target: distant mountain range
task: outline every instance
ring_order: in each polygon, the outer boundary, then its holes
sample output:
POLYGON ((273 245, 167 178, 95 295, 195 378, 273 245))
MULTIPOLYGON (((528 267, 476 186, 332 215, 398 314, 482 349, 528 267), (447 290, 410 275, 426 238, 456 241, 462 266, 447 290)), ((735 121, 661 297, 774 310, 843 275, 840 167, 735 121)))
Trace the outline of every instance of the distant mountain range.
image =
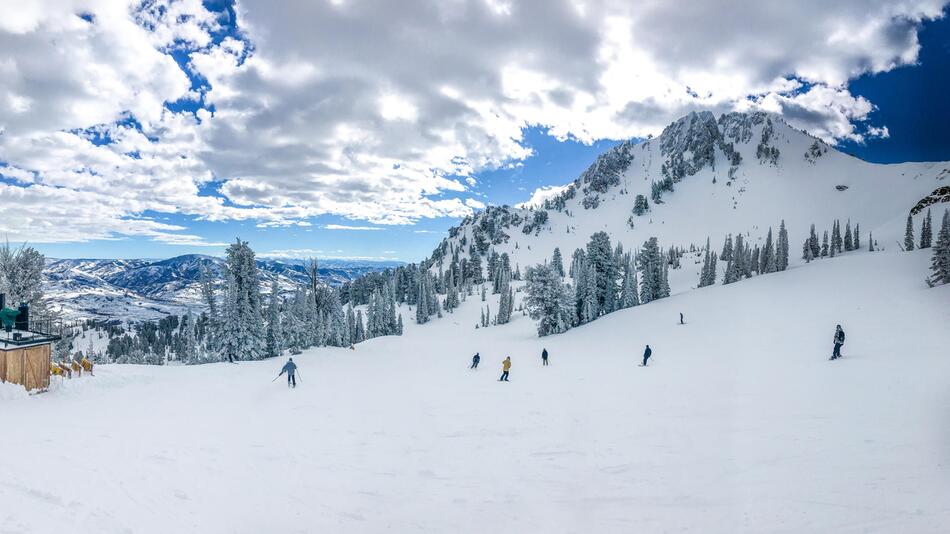
MULTIPOLYGON (((125 259, 48 259, 46 269, 46 294, 54 308, 60 309, 67 318, 93 318, 127 320, 153 319, 190 310, 197 312, 204 308, 200 298, 200 282, 203 270, 207 270, 217 279, 222 278, 225 259, 211 256, 192 254, 161 260, 125 259)), ((319 260, 319 276, 324 283, 337 286, 367 273, 398 266, 402 262, 388 261, 330 260, 319 260)), ((283 291, 290 290, 296 285, 306 283, 305 260, 286 258, 257 260, 265 291, 275 277, 283 291)))

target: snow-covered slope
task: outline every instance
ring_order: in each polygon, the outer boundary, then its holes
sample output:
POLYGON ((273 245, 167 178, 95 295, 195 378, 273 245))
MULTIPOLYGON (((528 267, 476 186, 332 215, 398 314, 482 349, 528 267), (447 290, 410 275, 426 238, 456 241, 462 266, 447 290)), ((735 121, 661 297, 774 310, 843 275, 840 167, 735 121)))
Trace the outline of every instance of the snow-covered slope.
MULTIPOLYGON (((46 271, 47 295, 57 307, 61 306, 66 316, 72 318, 116 318, 124 320, 151 319, 202 307, 200 296, 200 281, 205 269, 216 279, 221 279, 224 266, 223 258, 196 254, 179 256, 165 260, 61 259, 48 260, 46 271)), ((399 265, 399 262, 363 262, 343 260, 326 260, 320 262, 319 275, 325 283, 336 286, 368 273, 399 265)), ((293 259, 267 259, 257 261, 265 291, 271 282, 275 277, 283 289, 289 290, 296 284, 306 283, 305 261, 293 259)))
POLYGON ((48 394, 12 399, 15 389, 1 389, 0 427, 5 429, 0 457, 0 531, 24 533, 443 532, 895 532, 936 533, 950 530, 950 391, 950 305, 950 285, 929 290, 921 281, 929 251, 893 252, 854 253, 739 282, 691 291, 609 315, 559 336, 537 339, 533 322, 517 313, 509 325, 476 330, 481 301, 471 297, 453 314, 421 326, 407 320, 405 337, 372 339, 354 350, 322 348, 300 354, 301 385, 294 391, 272 381, 284 360, 185 367, 104 366, 95 376, 56 384, 48 394), (848 331, 843 360, 828 362, 835 323, 848 331), (500 361, 508 354, 513 360, 511 383, 497 383, 500 361), (655 349, 649 368, 636 366, 647 342, 655 349), (475 350, 481 352, 482 366, 474 372, 467 367, 475 350), (551 352, 551 366, 541 367, 538 355, 543 346, 551 352), (678 325, 678 312, 685 312, 687 325, 678 325))
POLYGON ((950 162, 883 165, 865 162, 843 153, 804 132, 793 129, 779 117, 760 112, 724 114, 717 119, 709 112, 689 114, 667 127, 659 137, 637 144, 623 143, 601 155, 566 191, 537 210, 495 206, 463 221, 434 251, 432 258, 450 260, 453 250, 467 258, 471 246, 508 254, 521 268, 549 260, 554 248, 559 246, 566 262, 575 248, 583 247, 594 232, 605 231, 628 250, 641 246, 648 237, 658 237, 662 247, 704 245, 708 236, 718 251, 726 234, 747 234, 752 245, 763 241, 770 225, 775 231, 783 218, 789 230, 792 263, 801 256, 801 246, 814 222, 819 232, 830 229, 834 219, 859 223, 864 243, 870 231, 883 248, 896 247, 895 240, 902 238, 906 216, 916 204, 942 186, 950 186, 950 162), (631 212, 638 193, 649 199, 650 209, 640 217, 631 212), (660 204, 651 199, 652 183, 671 183, 673 191, 663 191, 660 204))

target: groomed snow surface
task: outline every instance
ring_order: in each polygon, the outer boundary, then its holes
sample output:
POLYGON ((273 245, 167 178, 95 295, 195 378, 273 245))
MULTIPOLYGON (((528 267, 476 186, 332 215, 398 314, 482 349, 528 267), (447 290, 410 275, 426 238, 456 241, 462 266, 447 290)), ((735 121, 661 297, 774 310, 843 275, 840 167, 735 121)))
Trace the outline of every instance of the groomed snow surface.
POLYGON ((856 253, 725 286, 705 288, 615 314, 556 337, 537 339, 533 322, 517 313, 511 325, 475 330, 481 301, 471 296, 456 313, 423 326, 411 325, 404 337, 372 339, 356 349, 313 349, 297 357, 302 383, 292 392, 275 376, 286 359, 189 367, 103 366, 93 378, 72 379, 32 398, 0 389, 0 533, 501 532, 948 532, 950 521, 950 286, 927 290, 923 282, 930 251, 907 253, 856 253), (841 361, 828 362, 834 325, 840 322, 848 334, 841 361), (511 383, 497 382, 505 355, 512 356, 511 383), (646 342, 655 350, 649 368, 637 367, 646 342), (539 365, 542 346, 552 354, 549 368, 539 365), (475 351, 483 357, 478 371, 467 368, 475 351), (688 324, 677 325, 681 310, 688 324))

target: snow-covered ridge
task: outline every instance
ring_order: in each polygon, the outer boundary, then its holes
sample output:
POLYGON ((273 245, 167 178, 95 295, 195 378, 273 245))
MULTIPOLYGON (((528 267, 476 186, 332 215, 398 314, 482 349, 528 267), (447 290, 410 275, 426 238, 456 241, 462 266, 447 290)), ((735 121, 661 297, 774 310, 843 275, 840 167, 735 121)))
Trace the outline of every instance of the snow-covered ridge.
MULTIPOLYGON (((199 285, 203 272, 207 271, 214 280, 222 278, 224 259, 211 256, 192 254, 155 261, 136 259, 49 259, 45 270, 47 295, 56 306, 62 306, 65 314, 72 318, 101 317, 128 319, 150 319, 201 307, 199 292, 199 285)), ((347 260, 320 260, 320 278, 329 285, 337 286, 368 273, 400 265, 400 262, 366 262, 347 260)), ((304 260, 296 259, 266 259, 256 261, 265 287, 269 287, 270 281, 277 279, 282 289, 290 290, 297 284, 306 283, 304 260)))
POLYGON ((937 194, 950 172, 950 162, 889 164, 871 164, 841 152, 808 133, 791 127, 779 116, 763 112, 731 112, 717 117, 709 112, 692 112, 668 125, 660 136, 641 142, 627 141, 605 151, 561 193, 537 208, 494 206, 461 221, 435 249, 428 263, 435 266, 455 253, 462 257, 493 251, 510 255, 513 265, 533 265, 549 259, 556 246, 566 255, 583 246, 594 232, 605 231, 628 250, 637 248, 650 237, 657 236, 663 246, 703 245, 708 237, 719 245, 726 234, 742 233, 755 244, 784 219, 789 230, 793 252, 805 238, 811 224, 828 229, 834 219, 855 221, 887 248, 902 236, 905 220, 913 208, 925 199, 930 204, 950 201, 950 195, 937 194), (639 215, 632 210, 640 195, 649 207, 639 215))

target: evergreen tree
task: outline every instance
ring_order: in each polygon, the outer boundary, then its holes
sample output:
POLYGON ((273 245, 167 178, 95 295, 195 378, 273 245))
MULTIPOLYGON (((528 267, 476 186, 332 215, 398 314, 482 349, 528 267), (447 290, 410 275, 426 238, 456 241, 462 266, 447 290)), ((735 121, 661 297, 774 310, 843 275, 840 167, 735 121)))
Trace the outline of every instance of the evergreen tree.
POLYGON ((606 232, 601 231, 593 234, 587 245, 587 258, 588 264, 592 269, 592 274, 595 283, 596 309, 605 313, 610 313, 616 301, 615 288, 616 278, 610 241, 606 232))
POLYGON ((784 220, 782 220, 780 224, 775 259, 775 271, 783 271, 787 269, 789 260, 789 246, 788 235, 784 220))
POLYGON ((366 339, 366 335, 362 311, 357 309, 355 319, 356 328, 355 329, 354 339, 356 343, 362 342, 366 339))
POLYGON ((933 253, 931 263, 931 276, 929 281, 931 285, 937 285, 950 283, 950 210, 945 210, 942 220, 941 228, 938 234, 937 239, 933 247, 933 253))
POLYGON ((814 224, 811 224, 810 231, 809 244, 811 251, 811 256, 814 260, 814 258, 818 258, 822 255, 816 230, 814 224))
POLYGON ((920 244, 919 248, 923 249, 926 248, 930 248, 932 243, 932 227, 931 210, 928 208, 927 214, 923 221, 921 231, 920 244))
POLYGON ((283 346, 283 336, 280 317, 279 289, 277 280, 275 277, 271 284, 269 304, 267 312, 267 324, 265 348, 265 357, 280 357, 283 346))
POLYGON ((808 263, 814 259, 812 252, 811 240, 807 238, 803 244, 803 254, 802 258, 808 263))
POLYGON ((459 295, 457 287, 456 287, 453 273, 450 269, 447 275, 448 279, 446 283, 446 296, 444 306, 446 311, 452 312, 459 304, 459 295))
POLYGON ((914 250, 914 235, 913 220, 911 215, 908 215, 906 225, 904 243, 904 247, 906 251, 910 251, 914 250))
POLYGON ((776 271, 777 265, 774 248, 773 247, 772 228, 770 227, 767 235, 766 242, 759 257, 759 273, 771 273, 776 271))
POLYGON ((427 289, 427 282, 428 276, 427 272, 420 273, 417 291, 418 291, 417 307, 416 312, 416 320, 417 324, 423 324, 428 322, 430 313, 429 308, 430 301, 428 297, 429 293, 427 289))
POLYGON ((358 342, 356 338, 356 317, 353 309, 352 302, 347 307, 346 312, 346 316, 347 330, 349 333, 349 339, 347 340, 348 344, 354 344, 358 342))
POLYGON ((498 313, 494 322, 499 325, 508 323, 510 319, 513 309, 513 294, 510 282, 510 275, 502 271, 500 278, 500 293, 498 313))
POLYGON ((829 255, 833 257, 838 253, 842 252, 842 241, 840 229, 840 223, 838 220, 834 220, 831 238, 831 247, 829 255))
POLYGON ((638 267, 640 274, 640 303, 645 304, 662 297, 664 291, 663 270, 663 256, 659 249, 658 243, 656 237, 652 237, 646 241, 637 257, 638 267))
POLYGON ((648 201, 643 194, 636 195, 633 209, 633 213, 638 216, 642 216, 645 212, 649 210, 649 205, 648 201))
POLYGON ((858 223, 856 223, 853 235, 853 250, 860 250, 861 246, 860 241, 860 227, 858 223))
POLYGON ((585 277, 587 286, 582 305, 582 322, 586 323, 594 320, 599 316, 599 311, 597 294, 598 290, 597 283, 596 268, 588 263, 587 268, 588 272, 585 277))
POLYGON ((235 243, 229 246, 226 253, 225 271, 226 275, 227 298, 223 329, 223 343, 224 355, 230 359, 239 360, 257 360, 264 357, 264 334, 258 273, 254 255, 247 243, 238 239, 235 243))
POLYGON ((868 237, 869 245, 868 250, 869 252, 873 252, 875 251, 874 246, 873 233, 869 232, 869 239, 868 237))
POLYGON ((733 243, 731 234, 726 236, 722 251, 719 257, 722 261, 730 262, 732 261, 733 243))
POLYGON ((625 258, 624 263, 624 268, 622 285, 621 290, 621 300, 620 304, 621 308, 629 308, 639 304, 638 285, 636 269, 632 262, 629 258, 625 258))
POLYGON ((563 261, 562 256, 560 250, 556 247, 554 250, 551 263, 551 267, 559 276, 564 277, 564 272, 563 261))
POLYGON ((538 321, 538 333, 541 337, 566 331, 571 325, 574 312, 571 295, 568 288, 562 283, 562 275, 552 267, 541 265, 535 267, 529 267, 525 274, 526 283, 525 290, 525 306, 531 318, 538 321))
POLYGON ((854 250, 853 240, 850 219, 846 223, 846 227, 844 237, 844 251, 850 251, 854 250))
POLYGON ((829 254, 829 244, 828 233, 826 230, 823 235, 820 256, 823 257, 827 257, 829 254))

